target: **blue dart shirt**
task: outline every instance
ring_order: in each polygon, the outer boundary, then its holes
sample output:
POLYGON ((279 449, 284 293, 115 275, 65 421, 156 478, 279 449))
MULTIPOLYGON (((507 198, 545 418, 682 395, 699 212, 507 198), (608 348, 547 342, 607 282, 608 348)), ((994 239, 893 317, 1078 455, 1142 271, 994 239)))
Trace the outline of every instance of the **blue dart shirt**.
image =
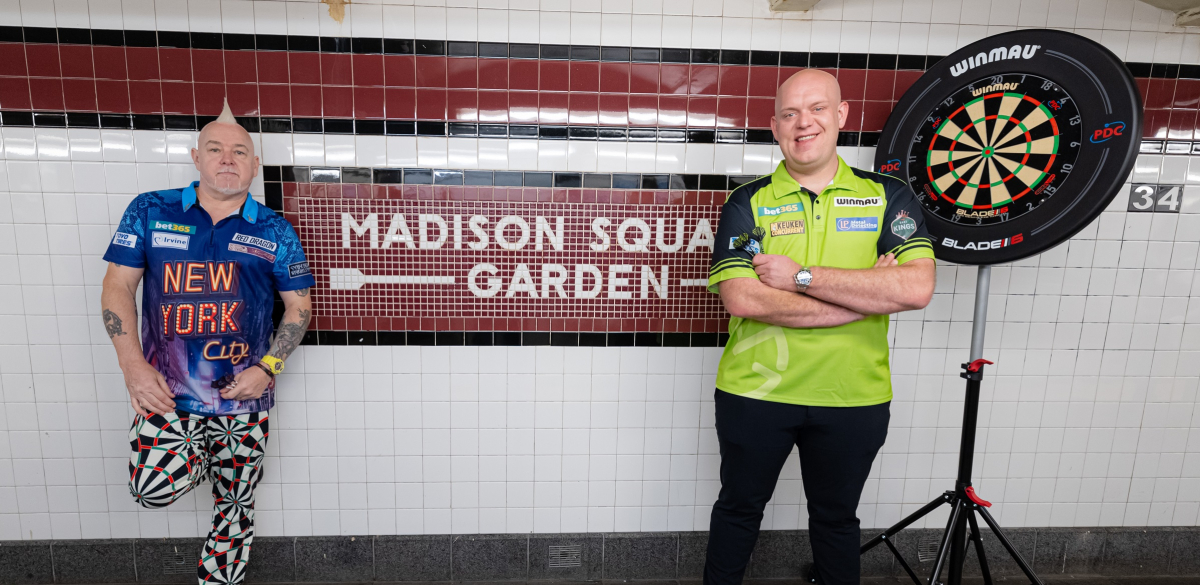
POLYGON ((285 219, 248 196, 240 211, 215 223, 197 201, 195 181, 189 187, 139 194, 127 208, 103 259, 111 263, 144 269, 141 334, 145 359, 164 376, 180 410, 203 415, 227 415, 266 411, 275 403, 273 382, 257 400, 223 400, 211 382, 229 373, 236 374, 258 362, 268 351, 274 330, 272 316, 274 292, 308 288, 316 285, 300 242, 292 226, 285 219))

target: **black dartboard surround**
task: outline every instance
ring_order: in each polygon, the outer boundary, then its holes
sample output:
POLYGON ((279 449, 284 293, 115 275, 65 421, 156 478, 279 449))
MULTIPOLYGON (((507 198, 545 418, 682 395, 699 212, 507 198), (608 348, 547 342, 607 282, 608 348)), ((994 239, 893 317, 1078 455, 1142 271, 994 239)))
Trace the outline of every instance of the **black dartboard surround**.
POLYGON ((981 265, 1010 262, 1045 251, 1078 233, 1104 210, 1129 176, 1138 152, 1142 126, 1142 103, 1135 81, 1123 63, 1107 49, 1085 37, 1061 31, 1036 29, 1009 32, 982 39, 939 61, 907 91, 889 117, 876 152, 874 168, 907 181, 920 200, 937 258, 955 263, 981 265))

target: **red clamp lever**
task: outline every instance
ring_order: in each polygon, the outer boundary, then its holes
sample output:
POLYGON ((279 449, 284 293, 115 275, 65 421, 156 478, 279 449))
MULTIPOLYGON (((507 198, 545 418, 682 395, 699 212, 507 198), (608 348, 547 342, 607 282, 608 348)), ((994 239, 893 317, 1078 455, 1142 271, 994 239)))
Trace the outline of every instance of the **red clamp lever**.
POLYGON ((985 359, 977 359, 969 364, 967 367, 968 371, 973 372, 977 372, 981 369, 983 364, 993 365, 994 363, 985 359))
POLYGON ((968 498, 974 503, 981 506, 986 507, 991 507, 991 503, 983 499, 977 495, 972 487, 966 487, 965 492, 968 498))

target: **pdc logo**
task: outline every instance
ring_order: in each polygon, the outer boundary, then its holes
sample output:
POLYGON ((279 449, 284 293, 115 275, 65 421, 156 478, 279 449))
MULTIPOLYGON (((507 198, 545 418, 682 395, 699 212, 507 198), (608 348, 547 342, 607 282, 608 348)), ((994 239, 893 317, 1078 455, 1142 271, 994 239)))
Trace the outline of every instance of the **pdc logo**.
POLYGON ((1114 137, 1122 136, 1126 126, 1124 122, 1111 122, 1107 124, 1102 128, 1095 130, 1089 139, 1093 143, 1103 143, 1114 137))
POLYGON ((901 160, 897 159, 891 159, 879 168, 881 173, 889 173, 898 172, 900 169, 901 160))

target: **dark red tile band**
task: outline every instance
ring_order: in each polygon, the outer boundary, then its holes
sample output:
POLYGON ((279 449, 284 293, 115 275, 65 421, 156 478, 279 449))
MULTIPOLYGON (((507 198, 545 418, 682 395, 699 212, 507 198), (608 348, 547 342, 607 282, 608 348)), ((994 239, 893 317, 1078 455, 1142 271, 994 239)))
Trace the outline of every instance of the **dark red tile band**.
MULTIPOLYGON (((768 128, 776 86, 799 67, 719 64, 614 62, 472 57, 84 45, 0 42, 0 110, 200 115, 218 115, 224 96, 238 116, 412 120, 481 123, 711 128, 768 128)), ((924 72, 914 70, 833 68, 852 111, 844 131, 879 132, 897 100, 924 72)), ((1146 108, 1144 138, 1196 140, 1197 111, 1200 106, 1200 79, 1138 78, 1146 108)))

